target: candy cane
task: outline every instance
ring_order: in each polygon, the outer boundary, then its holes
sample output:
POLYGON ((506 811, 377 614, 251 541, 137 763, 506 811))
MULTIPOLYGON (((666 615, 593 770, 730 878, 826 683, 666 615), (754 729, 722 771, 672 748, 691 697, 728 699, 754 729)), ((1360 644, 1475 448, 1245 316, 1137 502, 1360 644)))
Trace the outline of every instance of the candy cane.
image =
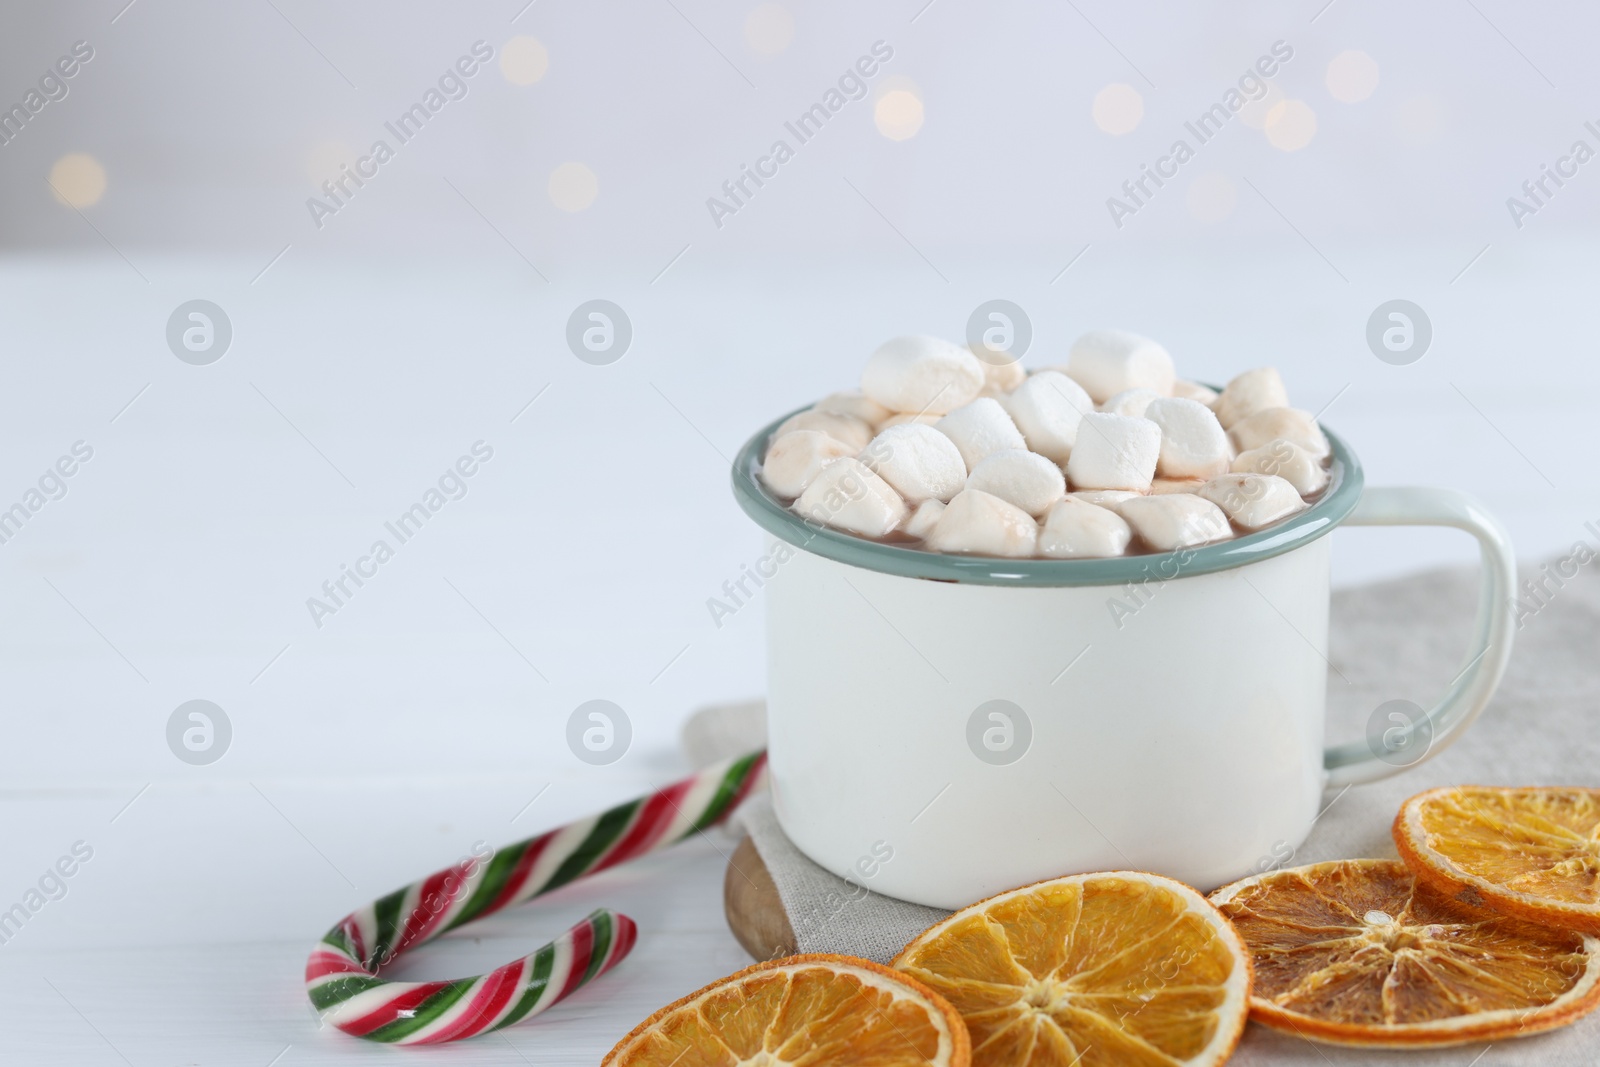
POLYGON ((306 993, 324 1020, 353 1036, 400 1045, 454 1041, 498 1029, 542 1012, 616 965, 633 948, 637 927, 627 916, 601 908, 543 948, 484 975, 447 981, 397 982, 378 977, 379 969, 403 952, 470 922, 618 864, 664 848, 722 821, 764 779, 765 753, 757 752, 722 763, 647 796, 497 851, 487 863, 466 860, 394 892, 350 914, 330 930, 309 956, 305 972, 306 993))

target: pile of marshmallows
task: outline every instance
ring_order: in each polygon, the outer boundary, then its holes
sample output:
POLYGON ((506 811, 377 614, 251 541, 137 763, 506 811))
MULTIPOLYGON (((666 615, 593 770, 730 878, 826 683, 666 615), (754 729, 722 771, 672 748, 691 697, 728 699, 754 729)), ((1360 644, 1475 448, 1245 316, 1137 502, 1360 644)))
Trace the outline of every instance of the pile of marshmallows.
POLYGON ((1082 558, 1118 556, 1133 551, 1168 551, 1227 539, 1268 525, 1302 510, 1328 483, 1329 443, 1311 415, 1290 407, 1282 379, 1273 367, 1250 370, 1233 379, 1222 392, 1176 378, 1172 359, 1161 344, 1122 330, 1098 330, 1076 339, 1064 367, 1027 372, 1012 358, 922 336, 897 337, 878 348, 867 361, 860 392, 837 393, 783 422, 771 439, 760 474, 767 487, 810 521, 868 538, 895 540, 933 551, 1011 557, 1082 558))

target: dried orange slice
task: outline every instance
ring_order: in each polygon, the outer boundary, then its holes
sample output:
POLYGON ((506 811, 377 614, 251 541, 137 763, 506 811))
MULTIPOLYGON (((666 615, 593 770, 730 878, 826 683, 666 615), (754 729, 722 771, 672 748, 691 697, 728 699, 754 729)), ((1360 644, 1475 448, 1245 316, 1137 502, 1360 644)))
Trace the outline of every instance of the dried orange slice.
POLYGON ((1430 790, 1408 799, 1399 811, 1392 831, 1401 856, 1420 878, 1465 903, 1542 924, 1600 934, 1600 790, 1563 787, 1512 788, 1465 786, 1430 790))
POLYGON ((1330 862, 1266 873, 1221 888, 1210 896, 1250 946, 1256 976, 1250 1017, 1267 1026, 1324 1042, 1372 1047, 1440 1046, 1521 1036, 1566 1025, 1600 1005, 1600 941, 1582 934, 1542 927, 1464 905, 1437 892, 1397 861, 1366 859, 1330 862))
POLYGON ((1192 888, 1166 878, 1138 872, 1112 872, 1058 878, 1006 892, 959 911, 915 938, 891 963, 946 997, 967 1022, 975 1067, 1171 1067, 1221 1064, 1232 1053, 1247 1019, 1250 982, 1249 958, 1243 943, 1219 912, 1192 888))
POLYGON ((745 968, 657 1011, 618 1043, 603 1060, 602 1067, 711 1067, 803 1065, 807 1067, 970 1067, 970 1046, 966 1029, 950 1004, 915 980, 868 960, 817 954, 794 956, 745 968))

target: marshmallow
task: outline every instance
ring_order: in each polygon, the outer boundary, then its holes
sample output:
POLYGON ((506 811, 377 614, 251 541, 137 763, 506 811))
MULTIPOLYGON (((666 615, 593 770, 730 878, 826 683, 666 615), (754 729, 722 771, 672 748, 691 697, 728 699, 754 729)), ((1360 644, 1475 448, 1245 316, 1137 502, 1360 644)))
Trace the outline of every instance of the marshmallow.
POLYGON ((1152 389, 1141 387, 1122 391, 1110 398, 1098 407, 1100 411, 1132 417, 1144 417, 1150 402, 1161 397, 1161 394, 1152 389))
POLYGON ((1308 506, 1289 482, 1279 476, 1249 473, 1222 475, 1207 482, 1198 495, 1216 504, 1239 526, 1249 530, 1256 530, 1302 510, 1308 506))
POLYGON ((1327 456, 1331 450, 1327 439, 1309 413, 1285 407, 1273 407, 1256 412, 1236 423, 1229 431, 1232 441, 1239 452, 1256 449, 1276 439, 1285 439, 1303 448, 1318 458, 1327 456))
POLYGON ((1007 449, 993 453, 975 466, 966 480, 965 489, 983 491, 998 497, 1020 508, 1036 518, 1043 515, 1056 502, 1064 497, 1066 485, 1061 469, 1045 457, 1024 449, 1007 449))
POLYGON ((798 430, 777 438, 770 444, 762 466, 761 479, 778 496, 791 499, 799 497, 814 480, 824 465, 833 460, 854 455, 855 451, 842 442, 817 430, 798 430))
POLYGON ((1123 501, 1145 495, 1137 492, 1122 490, 1088 490, 1069 493, 1070 498, 1115 511, 1118 505, 1123 501))
POLYGON ((1084 415, 1066 469, 1067 477, 1075 489, 1122 489, 1142 492, 1150 488, 1161 447, 1161 429, 1150 420, 1105 413, 1092 412, 1084 415))
POLYGON ((1152 400, 1144 415, 1161 429, 1158 469, 1164 478, 1209 478, 1226 472, 1232 455, 1228 436, 1211 410, 1194 400, 1167 397, 1152 400))
POLYGON ((798 413, 788 419, 776 429, 774 439, 798 430, 815 430, 828 435, 850 446, 852 453, 860 451, 872 437, 871 427, 864 421, 853 416, 820 410, 813 408, 798 413))
POLYGON ((857 391, 846 391, 831 394, 813 406, 813 410, 848 415, 859 419, 876 428, 892 415, 891 411, 857 391))
POLYGON ((983 396, 946 415, 935 424, 935 429, 943 433, 955 443, 969 471, 987 456, 1003 449, 1026 449, 1026 441, 1003 407, 993 398, 983 396))
POLYGON ((1199 496, 1190 494, 1170 494, 1127 500, 1120 505, 1119 513, 1148 547, 1156 551, 1168 551, 1230 538, 1234 535, 1227 516, 1216 504, 1199 496))
POLYGON ((920 503, 901 529, 909 536, 920 539, 926 539, 942 514, 946 509, 946 505, 939 500, 929 499, 920 503))
POLYGON ((1238 422, 1258 412, 1271 408, 1287 408, 1289 404, 1286 388, 1276 368, 1266 367, 1243 372, 1227 383, 1214 408, 1219 420, 1225 428, 1231 429, 1238 422))
POLYGON ((1125 390, 1144 387, 1152 389, 1162 396, 1171 396, 1175 375, 1172 360, 1165 348, 1150 339, 1122 330, 1095 330, 1080 336, 1073 344, 1069 353, 1068 374, 1079 382, 1096 402, 1100 403, 1125 390))
POLYGON ((1005 399, 1004 404, 1030 449, 1059 464, 1067 462, 1076 439, 1083 413, 1093 411, 1093 402, 1079 384, 1058 371, 1041 371, 1030 376, 1005 399))
POLYGON ((895 413, 876 426, 879 431, 896 426, 911 424, 934 425, 943 416, 930 414, 895 413))
POLYGON ((894 412, 945 414, 975 399, 986 382, 982 362, 968 349, 936 338, 916 336, 894 338, 880 346, 868 359, 862 378, 862 391, 874 401, 894 412))
POLYGON ((1211 388, 1195 382, 1180 379, 1175 381, 1171 395, 1180 398, 1191 399, 1213 408, 1219 398, 1219 393, 1211 388))
POLYGON ((808 520, 867 537, 883 537, 894 531, 908 515, 905 503, 890 486, 855 458, 835 459, 825 465, 795 503, 794 509, 808 520))
POLYGON ((1123 555, 1131 539, 1131 529, 1126 521, 1110 510, 1069 497, 1052 505, 1038 538, 1038 553, 1044 556, 1058 559, 1108 557, 1123 555))
POLYGON ((1006 352, 993 352, 986 349, 975 352, 983 366, 985 384, 979 395, 998 397, 1011 392, 1022 384, 1027 375, 1020 361, 1006 352))
POLYGON ((1032 556, 1036 549, 1038 526, 1028 514, 1014 505, 983 491, 969 489, 957 494, 947 505, 927 540, 926 546, 935 551, 1018 557, 1032 556))
POLYGON ((836 392, 783 422, 772 435, 759 475, 764 486, 806 519, 865 537, 912 541, 929 550, 1014 557, 1077 558, 1113 557, 1129 551, 1168 551, 1266 527, 1300 511, 1329 484, 1330 441, 1309 413, 1291 408, 1280 373, 1270 366, 1239 373, 1221 391, 1176 377, 1168 350, 1153 340, 1120 329, 1085 332, 1072 344, 1065 365, 1029 373, 1010 352, 908 335, 883 343, 867 359, 859 390, 836 392))
POLYGON ((1301 496, 1310 496, 1320 492, 1328 483, 1330 476, 1317 457, 1293 442, 1280 438, 1254 449, 1240 453, 1230 466, 1234 473, 1254 473, 1279 476, 1289 482, 1301 496))
POLYGON ((950 439, 933 427, 919 424, 907 424, 888 428, 880 432, 862 452, 859 457, 867 467, 881 477, 912 505, 930 499, 947 501, 962 489, 967 476, 967 468, 957 447, 950 439))

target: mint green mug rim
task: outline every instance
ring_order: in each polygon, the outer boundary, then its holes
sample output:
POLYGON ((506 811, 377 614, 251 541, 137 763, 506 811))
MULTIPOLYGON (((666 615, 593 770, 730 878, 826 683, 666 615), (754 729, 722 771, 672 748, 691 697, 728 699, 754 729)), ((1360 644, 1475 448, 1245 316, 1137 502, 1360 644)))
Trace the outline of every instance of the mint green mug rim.
POLYGON ((806 521, 769 492, 757 474, 774 430, 802 407, 771 422, 751 437, 735 457, 731 470, 733 494, 743 511, 765 531, 795 547, 848 565, 898 576, 968 584, 1031 587, 1121 585, 1154 577, 1188 576, 1227 570, 1290 552, 1328 534, 1352 512, 1361 498, 1365 478, 1358 459, 1337 434, 1323 427, 1332 451, 1329 486, 1314 505, 1284 521, 1228 541, 1168 552, 1098 559, 1065 560, 954 555, 931 552, 872 541, 806 521))

